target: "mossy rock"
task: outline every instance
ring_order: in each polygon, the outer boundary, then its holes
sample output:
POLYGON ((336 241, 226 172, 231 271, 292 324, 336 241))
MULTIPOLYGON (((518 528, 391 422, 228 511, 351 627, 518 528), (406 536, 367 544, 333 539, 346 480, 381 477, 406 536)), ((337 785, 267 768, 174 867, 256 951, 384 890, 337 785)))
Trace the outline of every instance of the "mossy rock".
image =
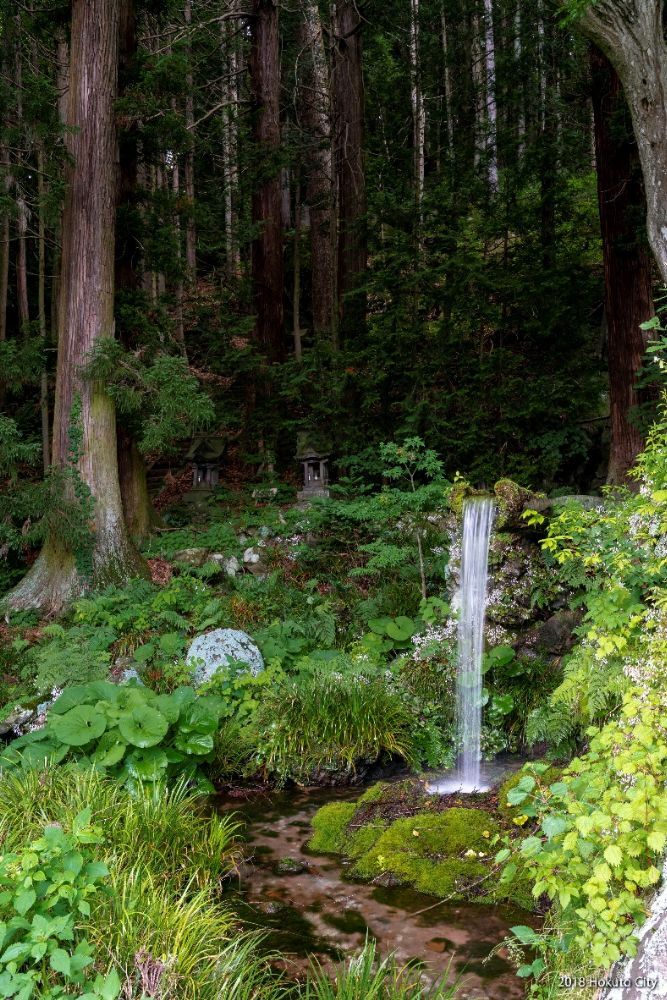
POLYGON ((315 814, 312 821, 313 835, 308 844, 309 849, 317 853, 343 853, 347 824, 352 818, 356 810, 356 804, 345 802, 332 802, 321 807, 315 814))
POLYGON ((443 813, 423 814, 396 820, 379 836, 371 849, 361 856, 351 871, 352 875, 365 879, 375 879, 389 872, 401 882, 412 885, 420 891, 460 899, 466 898, 488 871, 488 864, 493 855, 488 843, 498 831, 498 823, 484 810, 452 808, 443 813))
MULTIPOLYGON (((354 827, 353 822, 359 803, 335 802, 321 807, 312 819, 313 835, 308 843, 308 848, 316 853, 327 853, 340 854, 349 858, 357 858, 369 851, 385 829, 387 824, 381 821, 377 821, 354 827)), ((359 802, 364 800, 366 796, 362 796, 359 802)))
POLYGON ((355 807, 358 808, 363 805, 380 801, 391 791, 392 785, 387 782, 379 782, 369 787, 360 797, 357 801, 355 807))
POLYGON ((525 527, 522 518, 522 512, 543 494, 536 494, 509 479, 500 479, 494 486, 494 493, 498 510, 495 525, 497 530, 506 530, 510 528, 525 527))
MULTIPOLYGON (((308 846, 314 852, 340 854, 354 862, 349 875, 362 880, 408 885, 421 892, 457 901, 468 900, 487 902, 509 901, 528 908, 532 908, 531 883, 519 874, 508 884, 500 883, 493 872, 496 847, 490 843, 500 831, 500 825, 494 816, 482 809, 454 807, 441 811, 425 811, 435 798, 420 794, 413 781, 406 788, 404 783, 380 783, 369 788, 356 803, 336 802, 321 807, 313 818, 313 834, 308 846), (391 820, 381 814, 398 804, 402 809, 415 808, 415 814, 391 820)), ((519 774, 510 776, 516 784, 519 774)))

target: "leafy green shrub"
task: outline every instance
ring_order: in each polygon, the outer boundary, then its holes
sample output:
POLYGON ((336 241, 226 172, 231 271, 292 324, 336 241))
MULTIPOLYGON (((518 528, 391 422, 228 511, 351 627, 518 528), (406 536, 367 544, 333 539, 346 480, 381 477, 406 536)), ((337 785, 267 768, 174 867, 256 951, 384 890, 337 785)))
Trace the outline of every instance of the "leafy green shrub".
POLYGON ((70 986, 85 991, 85 1000, 115 1000, 121 990, 121 981, 114 968, 104 977, 98 974, 93 981, 88 976, 95 952, 82 932, 81 923, 91 916, 91 904, 101 888, 100 884, 109 874, 108 867, 96 859, 92 847, 101 843, 101 829, 90 826, 91 810, 87 809, 74 818, 70 834, 58 825, 45 826, 41 837, 22 850, 0 857, 0 991, 3 996, 26 1000, 37 990, 43 999, 61 997, 71 993, 70 986))
POLYGON ((320 772, 349 777, 358 766, 375 762, 383 755, 400 755, 409 763, 415 760, 411 717, 398 694, 390 689, 384 679, 334 671, 318 671, 293 680, 289 679, 267 691, 258 709, 254 724, 258 735, 257 761, 280 780, 291 777, 300 782, 307 782, 320 772))
POLYGON ((659 881, 661 860, 667 840, 667 802, 663 793, 667 770, 667 707, 662 693, 631 689, 626 696, 620 716, 599 730, 592 730, 589 753, 573 761, 558 781, 545 788, 536 777, 546 765, 535 765, 536 775, 526 774, 508 795, 508 803, 520 806, 524 814, 535 819, 540 827, 522 842, 521 851, 534 881, 534 896, 547 895, 558 908, 558 923, 571 927, 570 940, 589 954, 596 966, 607 967, 623 955, 636 953, 635 928, 647 915, 642 893, 659 881))
POLYGON ((168 695, 158 695, 142 685, 117 686, 105 681, 69 687, 52 705, 45 728, 27 734, 14 741, 0 759, 5 767, 43 765, 45 761, 59 762, 66 759, 74 759, 102 770, 130 788, 136 788, 138 782, 186 777, 196 781, 200 787, 210 787, 201 774, 200 765, 210 757, 222 709, 220 700, 210 696, 198 697, 192 688, 183 687, 168 695))

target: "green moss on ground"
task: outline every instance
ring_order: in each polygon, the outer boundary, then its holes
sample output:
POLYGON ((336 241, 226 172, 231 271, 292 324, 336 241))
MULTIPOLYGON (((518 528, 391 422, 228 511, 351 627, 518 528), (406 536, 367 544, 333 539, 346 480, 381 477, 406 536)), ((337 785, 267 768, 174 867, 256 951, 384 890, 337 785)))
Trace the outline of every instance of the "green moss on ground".
POLYGON ((316 853, 345 853, 346 829, 356 810, 356 804, 345 802, 332 802, 321 807, 314 816, 312 822, 313 834, 307 846, 316 853))
POLYGON ((379 836, 371 848, 359 858, 351 873, 359 878, 372 879, 387 874, 426 893, 460 899, 468 898, 469 891, 476 895, 478 885, 488 872, 489 859, 494 857, 488 843, 498 831, 498 825, 489 814, 482 810, 462 808, 453 808, 437 814, 421 814, 396 820, 379 836))
POLYGON ((492 814, 480 808, 452 807, 441 811, 427 810, 435 804, 433 797, 421 795, 412 781, 412 796, 404 785, 379 783, 366 791, 356 803, 331 803, 322 807, 313 818, 313 835, 308 846, 315 852, 340 854, 354 861, 349 873, 354 877, 368 881, 384 879, 413 887, 419 891, 457 901, 474 900, 481 902, 509 901, 529 908, 533 905, 530 883, 519 876, 509 885, 499 884, 493 861, 497 848, 491 843, 500 831, 500 823, 492 814), (393 818, 397 812, 413 810, 415 814, 393 818))

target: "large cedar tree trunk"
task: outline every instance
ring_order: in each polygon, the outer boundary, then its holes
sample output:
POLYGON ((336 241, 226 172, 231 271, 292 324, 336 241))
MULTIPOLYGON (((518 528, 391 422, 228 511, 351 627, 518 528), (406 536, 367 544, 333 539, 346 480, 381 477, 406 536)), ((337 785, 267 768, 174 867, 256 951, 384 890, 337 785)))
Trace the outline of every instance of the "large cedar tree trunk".
MULTIPOLYGON (((134 292, 140 288, 141 278, 138 268, 141 257, 140 241, 134 228, 136 221, 138 169, 137 128, 132 124, 118 134, 118 148, 117 201, 123 228, 116 231, 116 252, 115 275, 117 293, 134 292)), ((146 464, 131 434, 123 425, 123 420, 120 416, 117 421, 117 442, 119 481, 126 524, 132 538, 139 540, 145 539, 160 520, 151 503, 148 489, 146 464)), ((134 74, 137 48, 136 21, 136 9, 134 0, 123 0, 119 5, 119 91, 121 95, 130 86, 134 74)), ((133 333, 119 325, 118 336, 127 348, 135 348, 133 333)))
POLYGON ((364 93, 362 67, 362 19, 355 0, 338 0, 335 7, 333 74, 334 113, 335 121, 335 158, 338 194, 338 289, 341 339, 349 338, 365 327, 366 297, 359 289, 364 279, 367 260, 367 243, 365 229, 366 204, 363 153, 364 131, 364 93))
POLYGON ((74 554, 59 535, 56 522, 35 565, 7 599, 12 608, 35 607, 54 612, 90 585, 123 583, 134 576, 146 574, 148 569, 129 539, 124 520, 118 477, 115 410, 102 384, 81 379, 81 369, 100 338, 114 335, 114 241, 116 200, 114 102, 117 78, 118 22, 116 0, 73 0, 68 111, 70 165, 67 169, 62 234, 62 268, 59 292, 58 325, 59 333, 52 456, 55 467, 67 465, 72 447, 70 431, 74 414, 80 402, 80 451, 77 470, 95 500, 90 528, 94 533, 91 576, 83 578, 74 554))
POLYGON ((591 47, 591 68, 599 203, 605 274, 605 307, 608 337, 609 390, 611 419, 611 447, 608 475, 608 483, 622 483, 644 444, 640 430, 630 420, 630 410, 639 401, 635 381, 646 347, 646 337, 639 326, 653 315, 651 259, 648 250, 636 236, 642 227, 645 201, 637 149, 632 133, 620 79, 607 58, 599 49, 591 47))
POLYGON ((579 21, 580 28, 608 58, 619 75, 630 110, 642 168, 647 204, 647 230, 649 239, 663 282, 667 284, 667 146, 667 47, 663 32, 663 0, 596 0, 582 15, 579 21))
POLYGON ((278 9, 274 0, 252 0, 252 31, 250 55, 250 73, 254 110, 253 136, 259 161, 261 175, 252 195, 252 222, 260 229, 252 245, 252 277, 254 305, 256 316, 255 336, 258 347, 269 363, 281 362, 285 353, 284 322, 284 279, 281 178, 278 157, 281 142, 279 112, 280 70, 280 55, 278 9))
POLYGON ((314 338, 334 335, 336 322, 335 309, 335 224, 331 127, 331 113, 330 76, 325 54, 320 14, 315 0, 303 0, 300 44, 306 55, 304 59, 306 66, 299 91, 300 118, 311 145, 307 162, 306 201, 309 207, 311 252, 312 317, 314 338))

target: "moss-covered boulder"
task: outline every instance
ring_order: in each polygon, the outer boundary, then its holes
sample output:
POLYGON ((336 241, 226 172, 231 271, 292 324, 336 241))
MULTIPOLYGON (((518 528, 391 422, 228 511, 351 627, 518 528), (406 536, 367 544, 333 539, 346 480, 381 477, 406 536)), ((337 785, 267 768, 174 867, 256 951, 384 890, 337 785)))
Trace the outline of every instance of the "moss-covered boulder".
POLYGON ((371 848, 386 827, 386 823, 381 820, 355 824, 354 817, 358 810, 358 803, 334 802, 321 807, 312 820, 313 834, 308 845, 309 849, 316 853, 326 853, 339 854, 352 859, 359 857, 371 848))
POLYGON ((424 790, 412 781, 388 785, 380 783, 367 790, 357 802, 336 802, 323 806, 313 817, 313 834, 308 847, 315 852, 340 854, 353 862, 349 872, 352 877, 382 883, 409 885, 422 892, 456 901, 471 900, 494 902, 504 899, 530 906, 530 887, 520 882, 504 885, 495 876, 494 856, 498 848, 495 839, 500 830, 499 820, 486 809, 456 806, 447 808, 436 796, 425 794, 424 790))
POLYGON ((464 900, 469 894, 476 895, 480 884, 487 874, 494 854, 488 843, 498 829, 497 824, 489 814, 482 810, 463 808, 453 808, 438 814, 421 814, 396 820, 378 836, 374 843, 356 862, 351 873, 358 877, 371 880, 389 873, 401 882, 412 885, 422 892, 464 900))
POLYGON ((497 508, 496 521, 496 529, 501 530, 513 529, 525 527, 522 517, 523 511, 527 508, 531 507, 541 494, 534 493, 509 479, 500 479, 494 486, 494 494, 497 508))

